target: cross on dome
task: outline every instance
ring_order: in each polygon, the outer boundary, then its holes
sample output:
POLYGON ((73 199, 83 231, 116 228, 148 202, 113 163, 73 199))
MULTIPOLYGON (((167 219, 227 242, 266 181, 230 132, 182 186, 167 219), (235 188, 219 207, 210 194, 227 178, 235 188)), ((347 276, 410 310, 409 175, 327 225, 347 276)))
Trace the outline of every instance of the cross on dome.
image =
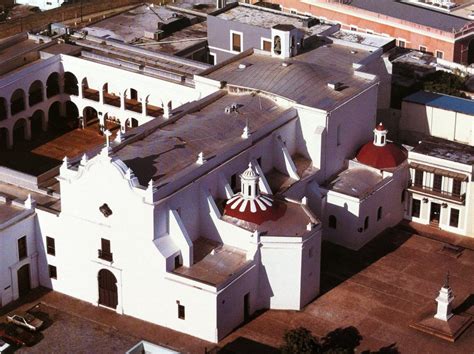
POLYGON ((386 136, 388 132, 388 131, 384 126, 382 123, 379 123, 373 131, 374 133, 374 139, 373 144, 376 146, 385 146, 386 144, 386 136))

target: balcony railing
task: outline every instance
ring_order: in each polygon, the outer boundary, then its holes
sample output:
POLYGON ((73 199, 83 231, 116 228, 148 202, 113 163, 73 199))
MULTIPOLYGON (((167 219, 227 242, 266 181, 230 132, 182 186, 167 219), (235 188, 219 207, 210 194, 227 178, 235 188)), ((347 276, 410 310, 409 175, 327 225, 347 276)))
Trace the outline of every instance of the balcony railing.
POLYGON ((421 186, 413 184, 409 186, 409 189, 416 192, 424 193, 432 195, 436 197, 442 198, 454 201, 459 203, 463 203, 465 199, 465 194, 459 195, 444 191, 440 190, 442 191, 434 190, 433 188, 425 186, 421 186))
POLYGON ((98 258, 111 262, 113 261, 113 253, 104 251, 100 249, 98 251, 98 258))

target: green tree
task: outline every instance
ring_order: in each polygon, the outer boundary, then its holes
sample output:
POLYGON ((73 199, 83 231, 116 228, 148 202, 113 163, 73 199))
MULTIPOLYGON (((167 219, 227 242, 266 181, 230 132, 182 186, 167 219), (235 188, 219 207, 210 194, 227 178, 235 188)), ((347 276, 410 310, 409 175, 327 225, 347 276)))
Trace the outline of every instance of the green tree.
POLYGON ((289 331, 285 333, 284 338, 285 343, 280 349, 283 354, 292 354, 296 353, 305 354, 317 354, 321 353, 321 347, 317 339, 312 334, 309 330, 303 327, 300 327, 289 331))
POLYGON ((469 98, 465 93, 461 91, 465 88, 465 84, 466 78, 459 73, 450 73, 443 71, 437 71, 433 73, 426 76, 423 80, 421 85, 423 90, 438 93, 465 98, 469 98))

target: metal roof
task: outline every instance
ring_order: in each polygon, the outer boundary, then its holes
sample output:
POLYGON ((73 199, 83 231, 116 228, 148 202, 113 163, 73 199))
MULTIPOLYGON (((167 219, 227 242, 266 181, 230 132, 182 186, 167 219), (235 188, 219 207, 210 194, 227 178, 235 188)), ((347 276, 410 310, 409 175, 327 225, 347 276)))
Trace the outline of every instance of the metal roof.
POLYGON ((469 115, 474 115, 474 101, 469 99, 465 99, 457 97, 446 95, 423 91, 419 91, 405 98, 404 101, 409 102, 421 104, 442 109, 452 111, 463 113, 469 115))
POLYGON ((458 30, 471 21, 463 18, 417 6, 392 0, 351 0, 350 6, 400 19, 411 22, 445 31, 452 32, 453 30, 458 30))

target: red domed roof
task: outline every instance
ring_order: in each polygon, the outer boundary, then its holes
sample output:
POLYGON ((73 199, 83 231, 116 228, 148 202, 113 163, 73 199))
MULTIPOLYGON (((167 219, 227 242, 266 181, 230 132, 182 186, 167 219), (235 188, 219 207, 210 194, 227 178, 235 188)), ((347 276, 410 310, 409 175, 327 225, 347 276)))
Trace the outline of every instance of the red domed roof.
POLYGON ((259 225, 266 221, 274 221, 279 219, 285 214, 287 206, 282 202, 274 199, 266 195, 260 195, 254 199, 247 199, 243 197, 241 193, 239 193, 227 201, 226 201, 224 209, 224 215, 233 217, 259 225))
POLYGON ((357 161, 375 168, 381 169, 392 168, 396 167, 406 160, 407 157, 406 152, 404 149, 392 143, 387 143, 383 146, 377 146, 372 143, 374 142, 369 142, 362 147, 359 151, 356 157, 357 161))
POLYGON ((386 129, 383 124, 382 122, 378 124, 375 129, 379 131, 385 131, 386 129))

